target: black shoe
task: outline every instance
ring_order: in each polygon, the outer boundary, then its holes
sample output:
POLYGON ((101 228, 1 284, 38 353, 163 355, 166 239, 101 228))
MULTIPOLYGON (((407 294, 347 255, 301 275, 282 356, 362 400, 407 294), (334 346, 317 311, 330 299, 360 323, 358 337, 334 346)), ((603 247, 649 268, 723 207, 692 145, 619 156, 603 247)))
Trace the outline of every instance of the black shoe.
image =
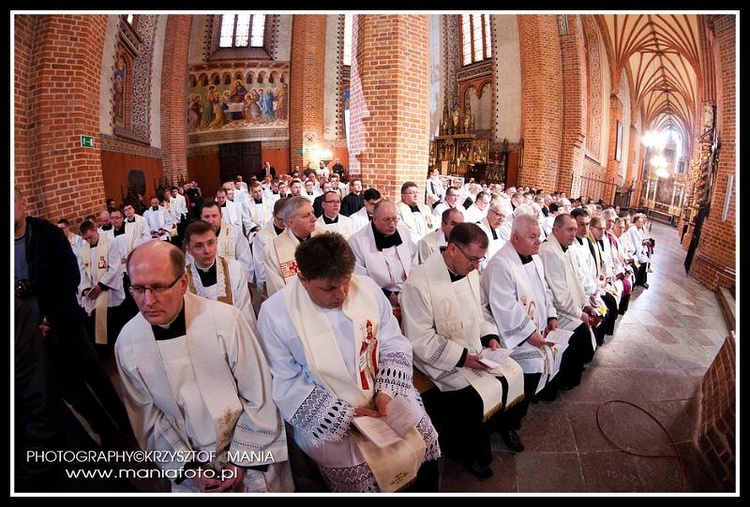
POLYGON ((551 387, 547 386, 534 396, 534 401, 544 401, 551 402, 556 400, 558 392, 557 387, 551 387))
POLYGON ((493 476, 493 472, 491 468, 487 465, 483 465, 477 462, 473 462, 473 463, 465 465, 466 469, 472 474, 477 477, 481 479, 485 479, 489 478, 493 476))
POLYGON ((505 445, 510 449, 515 452, 522 452, 525 448, 521 440, 516 431, 511 429, 505 430, 499 430, 499 433, 505 445))
POLYGON ((644 283, 640 285, 645 289, 648 289, 649 288, 649 284, 648 283, 644 283))

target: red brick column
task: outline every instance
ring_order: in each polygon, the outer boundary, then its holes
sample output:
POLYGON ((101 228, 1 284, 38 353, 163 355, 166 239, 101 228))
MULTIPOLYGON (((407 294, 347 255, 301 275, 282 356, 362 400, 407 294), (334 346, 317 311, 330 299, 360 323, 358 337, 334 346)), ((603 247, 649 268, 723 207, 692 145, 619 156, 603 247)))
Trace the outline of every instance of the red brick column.
POLYGON ((427 174, 429 139, 429 80, 428 57, 429 33, 427 15, 356 15, 353 30, 353 59, 351 73, 351 145, 349 157, 350 175, 360 174, 364 184, 373 186, 390 199, 399 200, 401 183, 408 180, 415 181, 422 192, 427 174))
POLYGON ((717 65, 716 104, 717 136, 721 143, 717 175, 713 188, 710 212, 703 224, 697 251, 689 274, 714 291, 717 287, 725 287, 731 291, 735 291, 736 275, 736 231, 735 224, 737 180, 736 175, 736 21, 734 15, 716 16, 714 20, 716 54, 714 60, 717 65), (729 206, 726 221, 722 220, 730 176, 735 176, 733 188, 729 197, 729 206))
POLYGON ((521 133, 524 143, 523 166, 519 172, 518 186, 528 185, 552 189, 569 189, 572 180, 573 168, 561 165, 561 155, 563 124, 563 71, 561 49, 556 15, 524 15, 518 17, 521 54, 522 92, 521 133))
POLYGON ((78 217, 102 208, 104 204, 99 137, 99 125, 101 66, 108 17, 104 15, 67 15, 16 17, 16 54, 22 57, 17 61, 15 119, 16 147, 20 149, 16 161, 16 180, 29 201, 31 214, 55 220, 61 217, 78 217), (94 136, 95 148, 81 147, 80 135, 94 136))
MULTIPOLYGON (((325 52, 326 16, 297 14, 293 17, 289 96, 289 142, 291 167, 298 164, 303 171, 308 161, 313 162, 312 167, 317 168, 318 162, 315 158, 315 150, 323 146, 323 113, 324 99, 323 74, 325 66, 325 52)), ((285 172, 287 168, 277 168, 280 172, 285 172)))
POLYGON ((162 160, 164 175, 170 182, 176 184, 181 180, 187 180, 187 148, 186 117, 187 99, 186 68, 192 16, 178 15, 169 15, 167 19, 167 24, 162 66, 161 109, 161 141, 163 152, 162 160))

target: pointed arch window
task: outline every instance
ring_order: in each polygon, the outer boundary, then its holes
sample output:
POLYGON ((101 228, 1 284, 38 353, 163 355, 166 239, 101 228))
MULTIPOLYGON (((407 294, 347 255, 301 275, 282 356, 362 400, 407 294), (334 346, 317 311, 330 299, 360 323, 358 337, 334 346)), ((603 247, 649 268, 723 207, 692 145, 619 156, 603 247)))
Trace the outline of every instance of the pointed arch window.
POLYGON ((490 16, 485 14, 463 14, 461 20, 462 65, 466 66, 492 57, 490 20, 490 16))
POLYGON ((221 21, 219 45, 220 48, 236 48, 263 47, 264 43, 266 16, 261 14, 252 15, 248 14, 225 14, 221 16, 221 21))

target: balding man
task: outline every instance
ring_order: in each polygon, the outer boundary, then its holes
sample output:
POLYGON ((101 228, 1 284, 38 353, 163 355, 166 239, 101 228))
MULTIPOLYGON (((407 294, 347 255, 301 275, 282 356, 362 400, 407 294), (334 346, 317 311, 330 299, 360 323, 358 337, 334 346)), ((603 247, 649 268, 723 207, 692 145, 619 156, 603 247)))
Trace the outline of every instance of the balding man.
POLYGON ((170 242, 150 241, 133 251, 126 262, 132 284, 130 288, 139 310, 138 314, 125 325, 116 343, 115 352, 127 409, 139 445, 143 451, 164 451, 153 456, 156 463, 162 470, 168 470, 173 492, 238 491, 245 492, 294 491, 288 461, 284 423, 272 398, 272 378, 264 356, 253 330, 236 307, 189 293, 184 253, 170 242))
POLYGON ((394 308, 399 308, 398 296, 408 275, 413 267, 417 265, 417 249, 410 232, 404 225, 399 223, 396 207, 391 201, 381 200, 373 207, 372 222, 351 236, 349 241, 356 257, 355 273, 369 275, 381 288, 390 301, 394 308))

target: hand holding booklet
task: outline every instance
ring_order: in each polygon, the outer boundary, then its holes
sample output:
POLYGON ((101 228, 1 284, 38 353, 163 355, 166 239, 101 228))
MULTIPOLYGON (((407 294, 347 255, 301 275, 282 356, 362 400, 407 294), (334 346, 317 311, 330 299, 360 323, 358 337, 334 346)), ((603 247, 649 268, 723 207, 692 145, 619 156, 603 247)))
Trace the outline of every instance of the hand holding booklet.
POLYGON ((501 348, 494 349, 486 348, 481 351, 482 358, 478 361, 492 370, 500 367, 505 364, 511 352, 509 349, 501 348))
POLYGON ((422 414, 417 404, 403 396, 396 396, 387 405, 387 415, 383 417, 359 416, 353 418, 352 423, 365 437, 380 447, 386 447, 404 438, 410 429, 415 427, 421 418, 422 414))
POLYGON ((549 332, 545 337, 546 341, 558 344, 568 344, 569 339, 573 335, 573 331, 569 331, 564 329, 559 328, 549 332))

